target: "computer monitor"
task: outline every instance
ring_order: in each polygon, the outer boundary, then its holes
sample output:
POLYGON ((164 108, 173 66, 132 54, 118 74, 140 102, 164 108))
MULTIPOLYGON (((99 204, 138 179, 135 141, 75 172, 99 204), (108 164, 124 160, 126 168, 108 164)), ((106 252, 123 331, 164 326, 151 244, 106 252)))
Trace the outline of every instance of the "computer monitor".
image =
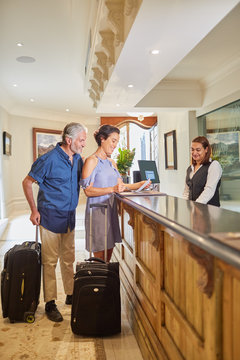
POLYGON ((156 165, 156 162, 152 160, 138 160, 139 167, 141 176, 141 179, 144 180, 150 179, 152 183, 160 183, 159 177, 156 165))

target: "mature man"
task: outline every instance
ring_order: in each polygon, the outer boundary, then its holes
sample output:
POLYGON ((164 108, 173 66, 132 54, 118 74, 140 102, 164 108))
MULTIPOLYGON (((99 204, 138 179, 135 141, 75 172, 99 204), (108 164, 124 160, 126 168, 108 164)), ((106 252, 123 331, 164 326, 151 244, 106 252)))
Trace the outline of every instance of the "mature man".
POLYGON ((57 285, 55 269, 59 258, 63 284, 66 297, 65 304, 72 304, 73 280, 74 271, 73 268, 73 263, 75 259, 75 243, 74 239, 75 217, 75 210, 78 204, 79 194, 79 183, 83 161, 80 155, 85 145, 86 139, 86 130, 80 123, 70 123, 64 128, 62 136, 62 142, 57 144, 54 149, 38 158, 33 164, 29 173, 22 182, 24 193, 31 209, 31 214, 30 219, 33 225, 40 225, 40 232, 42 247, 43 284, 45 307, 45 311, 49 319, 56 322, 61 322, 63 318, 55 303, 57 296, 57 285), (34 200, 32 185, 37 182, 39 186, 37 202, 37 207, 34 200))

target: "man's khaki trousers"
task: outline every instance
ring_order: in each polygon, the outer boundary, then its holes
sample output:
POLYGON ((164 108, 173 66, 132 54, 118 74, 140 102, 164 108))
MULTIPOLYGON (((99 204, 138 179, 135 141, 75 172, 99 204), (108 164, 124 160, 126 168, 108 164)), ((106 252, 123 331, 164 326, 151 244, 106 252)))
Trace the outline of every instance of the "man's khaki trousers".
POLYGON ((72 295, 73 291, 73 277, 74 275, 73 264, 75 260, 75 239, 74 241, 75 232, 74 230, 65 234, 57 234, 52 232, 41 226, 39 226, 40 230, 41 242, 41 251, 43 270, 43 283, 44 301, 46 302, 57 299, 57 290, 56 267, 59 258, 62 278, 64 289, 66 295, 72 295))

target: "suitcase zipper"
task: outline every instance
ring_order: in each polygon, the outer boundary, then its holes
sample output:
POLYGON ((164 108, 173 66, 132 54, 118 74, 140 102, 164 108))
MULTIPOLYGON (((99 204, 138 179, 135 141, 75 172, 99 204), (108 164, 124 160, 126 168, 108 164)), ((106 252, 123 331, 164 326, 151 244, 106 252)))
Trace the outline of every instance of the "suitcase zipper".
POLYGON ((22 273, 23 279, 22 277, 21 290, 21 296, 20 300, 23 301, 24 287, 24 275, 26 274, 22 273))

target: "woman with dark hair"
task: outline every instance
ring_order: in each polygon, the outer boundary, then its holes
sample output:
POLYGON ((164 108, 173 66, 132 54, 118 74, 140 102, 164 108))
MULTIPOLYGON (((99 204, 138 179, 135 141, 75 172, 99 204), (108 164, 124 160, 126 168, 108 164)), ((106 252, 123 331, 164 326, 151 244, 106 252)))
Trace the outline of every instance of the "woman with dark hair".
POLYGON ((186 199, 192 200, 201 203, 214 205, 220 207, 219 194, 219 189, 221 181, 222 171, 221 166, 217 160, 212 161, 210 157, 211 155, 211 147, 207 138, 203 136, 199 136, 192 140, 191 147, 192 165, 188 167, 186 177, 186 182, 184 191, 183 196, 186 199))
MULTIPOLYGON (((103 203, 108 205, 107 214, 108 212, 107 227, 107 260, 109 263, 115 243, 121 242, 121 237, 119 225, 117 207, 114 193, 122 192, 125 190, 137 190, 145 181, 132 184, 124 184, 115 162, 111 159, 111 155, 118 144, 120 132, 118 128, 110 125, 103 125, 94 134, 98 147, 96 151, 91 156, 87 158, 83 167, 81 184, 87 197, 87 201, 85 214, 86 248, 89 252, 90 248, 89 246, 90 208, 90 204, 103 203)), ((93 207, 92 247, 92 251, 95 257, 104 259, 104 241, 105 227, 104 208, 93 207)))

